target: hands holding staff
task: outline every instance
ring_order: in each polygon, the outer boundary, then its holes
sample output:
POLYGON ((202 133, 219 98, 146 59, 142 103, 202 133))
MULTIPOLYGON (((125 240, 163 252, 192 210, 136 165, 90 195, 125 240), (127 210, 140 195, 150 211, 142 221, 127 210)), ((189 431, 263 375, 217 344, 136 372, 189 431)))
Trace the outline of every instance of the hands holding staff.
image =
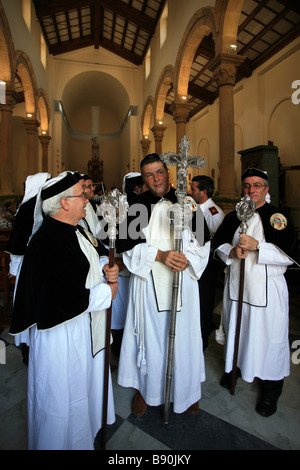
POLYGON ((166 265, 170 267, 172 271, 176 272, 177 271, 182 271, 186 269, 188 265, 188 260, 182 251, 180 253, 175 250, 171 250, 165 251, 158 250, 157 256, 156 257, 156 261, 159 261, 166 265))
POLYGON ((243 234, 240 235, 239 243, 237 246, 233 247, 230 253, 229 257, 232 258, 244 259, 248 256, 248 251, 256 251, 257 249, 258 241, 249 235, 243 234))
POLYGON ((109 264, 105 264, 103 268, 104 273, 107 279, 107 282, 111 289, 112 293, 112 299, 115 299, 116 297, 117 292, 119 284, 117 281, 118 279, 119 269, 117 264, 114 264, 113 267, 109 268, 109 264))

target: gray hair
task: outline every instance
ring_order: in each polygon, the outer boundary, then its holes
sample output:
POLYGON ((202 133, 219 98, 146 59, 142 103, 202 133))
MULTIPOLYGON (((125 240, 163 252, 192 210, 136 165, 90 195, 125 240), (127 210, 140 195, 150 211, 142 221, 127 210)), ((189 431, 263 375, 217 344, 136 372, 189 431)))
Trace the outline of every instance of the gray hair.
POLYGON ((51 216, 56 214, 61 208, 61 199, 63 198, 67 198, 71 196, 73 196, 75 191, 74 186, 72 186, 66 190, 50 198, 43 201, 42 206, 42 211, 43 211, 45 215, 47 215, 51 216))
POLYGON ((269 183, 268 180, 264 179, 263 178, 263 182, 265 187, 269 187, 269 183))

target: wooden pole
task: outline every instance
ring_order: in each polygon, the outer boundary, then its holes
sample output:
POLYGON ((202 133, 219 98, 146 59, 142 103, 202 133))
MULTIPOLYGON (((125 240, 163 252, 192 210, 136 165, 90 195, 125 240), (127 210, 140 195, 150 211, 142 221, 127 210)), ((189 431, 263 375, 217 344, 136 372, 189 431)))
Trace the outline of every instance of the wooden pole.
MULTIPOLYGON (((105 356, 104 379, 103 401, 102 420, 102 434, 101 438, 102 442, 102 449, 105 450, 106 448, 107 421, 108 396, 109 380, 110 354, 110 346, 111 326, 112 302, 110 306, 107 310, 106 325, 105 348, 105 356)), ((114 240, 110 240, 109 259, 109 266, 110 268, 114 266, 115 251, 114 244, 114 240)))
POLYGON ((245 259, 241 259, 240 276, 239 295, 238 308, 236 328, 235 337, 234 354, 233 359, 233 363, 231 380, 231 384, 230 393, 234 396, 237 373, 237 368, 238 352, 239 346, 240 332, 242 313, 243 300, 244 282, 245 259))

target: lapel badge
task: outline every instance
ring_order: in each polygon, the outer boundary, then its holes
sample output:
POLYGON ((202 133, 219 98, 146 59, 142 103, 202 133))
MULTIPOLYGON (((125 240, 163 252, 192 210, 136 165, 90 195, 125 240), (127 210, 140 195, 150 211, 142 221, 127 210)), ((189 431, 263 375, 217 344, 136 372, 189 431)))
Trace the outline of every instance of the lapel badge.
POLYGON ((287 225, 287 221, 286 217, 282 214, 278 213, 276 213, 271 216, 270 221, 272 227, 277 230, 281 230, 285 229, 287 225))

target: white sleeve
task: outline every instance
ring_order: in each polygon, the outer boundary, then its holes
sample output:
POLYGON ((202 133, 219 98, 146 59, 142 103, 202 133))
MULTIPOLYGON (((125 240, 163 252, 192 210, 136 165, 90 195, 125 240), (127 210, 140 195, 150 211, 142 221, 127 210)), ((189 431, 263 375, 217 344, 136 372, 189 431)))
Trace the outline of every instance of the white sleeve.
POLYGON ((200 278, 207 265, 209 259, 210 251, 210 245, 211 245, 210 241, 206 242, 204 246, 200 246, 196 239, 197 238, 192 238, 186 247, 186 249, 183 244, 184 249, 184 253, 189 262, 189 265, 186 270, 190 277, 196 279, 200 278))
POLYGON ((221 245, 216 249, 216 253, 220 258, 226 265, 231 265, 233 261, 233 259, 228 257, 233 247, 228 243, 226 243, 221 245))
POLYGON ((108 284, 107 284, 103 282, 98 284, 94 287, 90 289, 90 294, 89 305, 87 311, 94 312, 92 311, 97 311, 106 309, 110 307, 112 299, 111 290, 108 284))
POLYGON ((277 265, 284 265, 288 266, 293 264, 293 262, 287 255, 274 245, 272 243, 264 242, 259 242, 258 264, 277 265))
POLYGON ((146 280, 151 272, 158 250, 158 248, 151 246, 146 243, 140 243, 133 248, 133 249, 123 253, 123 261, 128 270, 132 273, 146 280))
POLYGON ((24 256, 22 255, 16 255, 10 254, 10 264, 9 271, 11 275, 17 276, 18 273, 20 268, 20 263, 21 265, 24 256))

